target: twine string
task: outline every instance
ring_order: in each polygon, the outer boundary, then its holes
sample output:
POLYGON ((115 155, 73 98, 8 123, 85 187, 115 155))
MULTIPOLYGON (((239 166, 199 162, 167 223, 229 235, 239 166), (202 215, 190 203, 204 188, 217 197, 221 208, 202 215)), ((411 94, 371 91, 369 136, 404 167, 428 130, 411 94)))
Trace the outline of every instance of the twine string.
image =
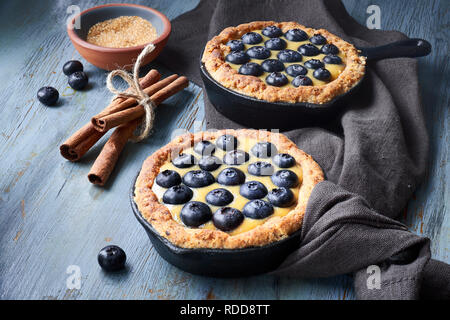
POLYGON ((134 142, 140 142, 149 136, 154 124, 155 112, 156 104, 152 100, 143 90, 139 83, 139 70, 146 56, 152 52, 156 47, 152 44, 148 44, 143 50, 138 57, 133 69, 133 76, 124 70, 118 69, 109 73, 106 84, 108 89, 115 95, 114 99, 119 97, 124 98, 132 98, 136 100, 138 104, 143 106, 145 111, 145 115, 141 126, 137 135, 135 133, 130 140, 134 142), (128 83, 129 87, 128 91, 120 91, 115 88, 112 82, 113 78, 117 76, 120 77, 128 83))

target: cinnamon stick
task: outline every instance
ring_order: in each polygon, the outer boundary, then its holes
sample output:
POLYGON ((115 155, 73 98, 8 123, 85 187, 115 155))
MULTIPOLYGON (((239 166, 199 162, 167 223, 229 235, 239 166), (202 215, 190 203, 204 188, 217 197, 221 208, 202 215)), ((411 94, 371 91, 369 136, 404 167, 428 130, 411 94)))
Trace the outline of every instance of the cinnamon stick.
MULTIPOLYGON (((134 107, 130 108, 107 115, 100 118, 95 121, 95 129, 101 132, 107 132, 109 129, 140 118, 145 115, 145 110, 143 106, 139 105, 134 107)), ((167 86, 158 91, 151 96, 152 101, 157 105, 158 105, 168 98, 187 87, 190 84, 187 78, 183 76, 177 79, 171 83, 167 86)))
POLYGON ((115 130, 106 143, 91 169, 88 175, 88 180, 92 183, 100 186, 104 186, 113 170, 121 153, 127 142, 132 136, 140 121, 141 120, 136 120, 120 126, 115 130))
MULTIPOLYGON (((126 109, 133 106, 137 104, 136 100, 132 98, 127 98, 129 99, 125 99, 120 103, 111 108, 104 110, 92 118, 91 121, 95 128, 100 131, 103 131, 103 127, 102 118, 126 109)), ((159 91, 163 89, 178 78, 178 75, 174 74, 157 82, 143 90, 147 95, 151 96, 159 91)))
MULTIPOLYGON (((91 122, 88 123, 76 132, 66 141, 60 146, 60 152, 63 157, 71 161, 78 161, 97 141, 101 139, 106 132, 100 132, 94 128, 91 122)), ((160 79, 161 75, 157 70, 152 69, 143 77, 139 81, 141 87, 146 88, 150 87, 160 79)), ((111 102, 105 109, 106 110, 112 109, 116 106, 128 99, 118 97, 111 102)))

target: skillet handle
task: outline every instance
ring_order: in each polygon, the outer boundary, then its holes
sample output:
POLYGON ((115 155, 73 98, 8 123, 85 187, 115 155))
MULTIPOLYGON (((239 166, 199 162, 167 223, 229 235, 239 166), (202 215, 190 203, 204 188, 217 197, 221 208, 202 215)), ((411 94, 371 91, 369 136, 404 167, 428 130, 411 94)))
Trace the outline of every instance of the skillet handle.
POLYGON ((360 48, 362 55, 367 57, 368 61, 375 61, 383 59, 395 58, 402 57, 419 57, 426 56, 430 54, 432 48, 431 44, 427 41, 422 39, 409 39, 391 43, 383 46, 367 48, 360 48))

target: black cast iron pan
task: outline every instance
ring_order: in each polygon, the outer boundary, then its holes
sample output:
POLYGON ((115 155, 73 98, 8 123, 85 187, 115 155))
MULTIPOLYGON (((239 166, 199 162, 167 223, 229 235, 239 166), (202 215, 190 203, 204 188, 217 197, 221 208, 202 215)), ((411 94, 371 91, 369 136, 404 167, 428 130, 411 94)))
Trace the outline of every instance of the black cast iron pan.
POLYGON ((131 188, 130 195, 130 200, 132 209, 137 219, 144 228, 148 235, 153 245, 162 258, 173 265, 189 273, 214 277, 241 277, 255 275, 271 271, 277 268, 287 256, 297 248, 300 242, 300 230, 294 233, 289 237, 277 242, 261 247, 255 247, 240 249, 187 249, 176 246, 168 240, 160 235, 140 213, 134 200, 134 193, 135 179, 131 188))
MULTIPOLYGON (((351 97, 352 93, 358 89, 362 80, 358 84, 345 94, 337 97, 330 102, 325 104, 270 102, 253 98, 236 92, 224 87, 212 78, 204 66, 200 61, 201 76, 209 99, 216 109, 222 114, 233 121, 245 126, 258 129, 275 129, 286 130, 325 123, 336 116, 342 106, 345 105, 345 100, 351 97)), ((419 57, 428 55, 431 51, 431 44, 425 40, 419 39, 409 39, 378 47, 366 48, 360 48, 361 54, 366 57, 369 62, 392 58, 405 57, 419 57)))

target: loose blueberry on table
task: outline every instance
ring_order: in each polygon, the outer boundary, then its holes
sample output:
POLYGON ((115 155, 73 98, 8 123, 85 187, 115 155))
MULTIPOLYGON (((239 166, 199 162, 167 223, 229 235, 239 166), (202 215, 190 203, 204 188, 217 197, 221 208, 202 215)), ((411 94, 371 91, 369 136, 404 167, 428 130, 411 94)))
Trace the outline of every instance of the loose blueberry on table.
POLYGON ((79 71, 83 71, 84 69, 83 64, 79 61, 75 60, 71 60, 71 61, 66 62, 63 67, 63 73, 68 76, 69 76, 74 73, 79 71))
POLYGON ((101 250, 98 255, 98 262, 102 269, 109 272, 122 270, 125 266, 126 259, 126 255, 124 251, 119 247, 114 245, 110 245, 102 249, 101 250))
POLYGON ((55 105, 59 98, 59 93, 55 88, 51 87, 43 87, 38 90, 37 95, 38 100, 45 105, 50 106, 55 105))
POLYGON ((88 76, 83 72, 81 71, 77 71, 69 75, 68 80, 68 84, 75 90, 81 90, 85 88, 88 83, 88 76))

